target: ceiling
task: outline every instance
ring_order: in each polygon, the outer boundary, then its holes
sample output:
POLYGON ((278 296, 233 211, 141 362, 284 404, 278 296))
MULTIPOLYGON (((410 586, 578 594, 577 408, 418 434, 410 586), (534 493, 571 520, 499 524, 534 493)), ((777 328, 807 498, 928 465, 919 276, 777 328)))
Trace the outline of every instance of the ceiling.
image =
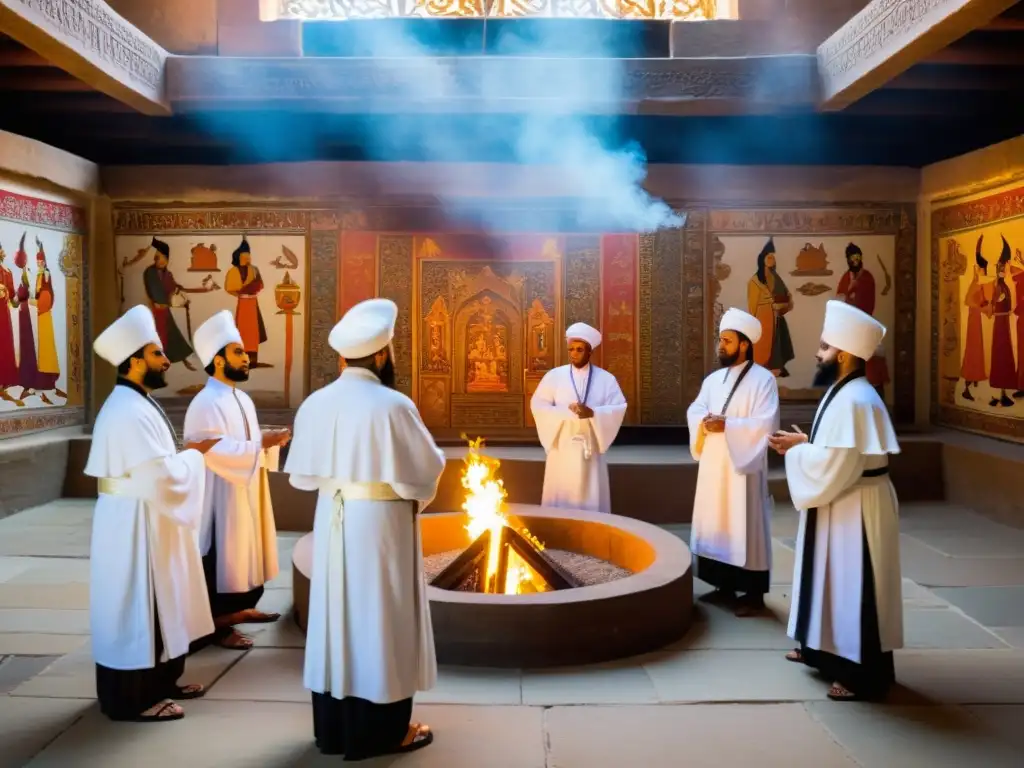
MULTIPOLYGON (((811 164, 869 164, 919 167, 1024 133, 1024 1, 981 30, 974 31, 841 112, 718 117, 631 115, 564 118, 551 124, 553 138, 567 133, 565 121, 611 148, 637 143, 651 163, 811 164)), ((0 129, 26 135, 104 165, 149 164, 216 164, 321 160, 408 160, 524 162, 523 152, 515 150, 531 120, 523 115, 391 114, 371 115, 319 114, 308 109, 263 111, 256 109, 152 118, 92 89, 8 38, 0 36, 0 129)))

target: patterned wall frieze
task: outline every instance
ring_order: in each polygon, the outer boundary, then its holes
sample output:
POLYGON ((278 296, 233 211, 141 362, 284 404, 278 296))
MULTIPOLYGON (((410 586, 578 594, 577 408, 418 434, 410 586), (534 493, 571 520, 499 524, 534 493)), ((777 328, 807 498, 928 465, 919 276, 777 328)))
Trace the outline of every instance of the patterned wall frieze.
POLYGON ((185 234, 211 231, 249 233, 256 232, 305 233, 309 228, 310 212, 305 210, 254 208, 209 208, 197 206, 189 209, 175 209, 116 207, 114 213, 114 231, 116 235, 157 233, 166 234, 185 234))
POLYGON ((600 300, 601 236, 596 234, 571 235, 566 238, 563 265, 563 309, 564 323, 567 327, 576 322, 584 322, 596 328, 600 326, 600 300))
POLYGON ((381 235, 378 242, 379 264, 379 296, 393 300, 399 308, 393 343, 395 355, 396 385, 399 390, 410 397, 414 397, 412 381, 413 353, 412 312, 413 286, 413 237, 409 235, 381 235))
MULTIPOLYGON (((646 425, 679 425, 685 423, 685 383, 687 358, 692 352, 693 338, 699 339, 698 346, 702 345, 703 331, 699 316, 703 314, 703 309, 698 310, 697 329, 684 327, 684 320, 692 311, 686 300, 687 291, 684 286, 684 275, 693 268, 684 262, 693 261, 697 246, 693 243, 685 256, 686 245, 683 230, 671 229, 640 237, 639 260, 640 370, 640 422, 646 425)), ((695 299, 702 295, 702 287, 697 287, 695 299)))
POLYGON ((0 190, 0 218, 30 225, 40 226, 71 233, 84 234, 87 229, 88 212, 83 208, 67 204, 54 202, 0 190))
POLYGON ((308 321, 309 337, 308 357, 309 363, 309 392, 319 389, 332 381, 338 374, 338 356, 328 345, 327 340, 330 332, 337 320, 338 276, 338 250, 339 238, 337 230, 318 228, 310 233, 309 299, 308 304, 310 317, 308 321))

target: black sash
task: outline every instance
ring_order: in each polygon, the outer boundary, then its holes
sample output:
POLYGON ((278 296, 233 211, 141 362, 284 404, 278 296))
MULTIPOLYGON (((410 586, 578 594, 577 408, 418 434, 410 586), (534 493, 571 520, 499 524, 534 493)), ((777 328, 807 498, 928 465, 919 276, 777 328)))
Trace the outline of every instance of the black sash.
MULTIPOLYGON (((720 413, 724 417, 734 395, 738 388, 753 365, 753 361, 748 361, 737 378, 728 394, 720 413)), ((727 379, 729 371, 726 371, 726 379, 727 379)))
MULTIPOLYGON (((800 588, 795 629, 795 640, 803 647, 806 643, 811 610, 811 606, 814 577, 814 561, 817 509, 813 508, 806 510, 803 545, 801 556, 801 567, 800 588)), ((865 375, 862 370, 851 374, 838 381, 825 398, 814 419, 809 442, 813 443, 823 416, 839 391, 852 381, 865 375)))

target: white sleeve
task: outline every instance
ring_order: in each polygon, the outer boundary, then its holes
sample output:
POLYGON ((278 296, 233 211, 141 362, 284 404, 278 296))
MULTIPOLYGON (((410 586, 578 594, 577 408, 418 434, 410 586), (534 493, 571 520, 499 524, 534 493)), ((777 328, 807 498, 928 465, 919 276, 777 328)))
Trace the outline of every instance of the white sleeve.
POLYGON ((624 419, 628 405, 617 379, 610 373, 606 372, 601 378, 607 380, 602 404, 592 408, 594 415, 590 421, 597 441, 598 453, 606 453, 616 438, 624 419))
POLYGON ((131 478, 133 486, 144 493, 144 501, 150 510, 169 518, 181 525, 192 528, 198 527, 203 512, 206 473, 203 454, 195 450, 187 450, 175 455, 152 460, 133 469, 131 478))
POLYGON ((747 417, 726 417, 724 432, 728 451, 734 470, 740 474, 751 474, 763 468, 768 445, 768 438, 779 428, 780 408, 777 386, 773 378, 767 381, 759 389, 754 399, 751 415, 747 417))
POLYGON ((537 429, 539 439, 546 453, 550 452, 555 446, 559 431, 566 420, 578 418, 566 407, 556 406, 555 401, 556 386, 553 377, 554 371, 549 371, 541 380, 531 399, 531 409, 537 429))
POLYGON ((703 450, 705 435, 703 424, 703 420, 710 412, 708 405, 709 397, 708 386, 709 376, 704 381, 696 399, 689 407, 687 411, 687 421, 689 436, 689 444, 691 455, 696 461, 700 460, 703 450))
POLYGON ((220 441, 205 454, 205 462, 208 469, 227 482, 234 485, 246 485, 251 481, 259 467, 262 449, 262 436, 258 434, 259 440, 241 440, 227 434, 227 424, 217 408, 208 403, 197 403, 193 401, 186 413, 183 432, 186 442, 197 442, 207 439, 219 438, 220 441))
POLYGON ((855 448, 827 448, 808 443, 796 446, 785 453, 785 463, 787 479, 793 504, 797 509, 804 510, 828 505, 860 480, 866 464, 866 457, 855 448))

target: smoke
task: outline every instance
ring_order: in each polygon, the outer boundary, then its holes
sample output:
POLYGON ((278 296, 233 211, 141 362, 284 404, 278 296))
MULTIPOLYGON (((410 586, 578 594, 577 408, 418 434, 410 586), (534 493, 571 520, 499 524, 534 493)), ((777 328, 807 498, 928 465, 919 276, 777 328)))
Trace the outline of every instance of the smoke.
MULTIPOLYGON (((612 24, 542 24, 529 27, 529 38, 502 29, 485 56, 438 57, 436 49, 415 38, 409 25, 350 21, 359 55, 369 70, 362 77, 379 84, 387 99, 367 96, 363 117, 346 121, 335 136, 320 134, 320 142, 358 144, 367 160, 414 156, 423 162, 469 162, 498 153, 518 164, 542 167, 566 194, 555 193, 549 223, 597 230, 646 232, 683 225, 685 220, 643 188, 647 160, 640 145, 620 142, 617 115, 626 91, 624 61, 615 57, 625 42, 608 38, 612 24), (463 103, 472 120, 436 113, 438 103, 455 113, 463 103), (395 117, 396 103, 407 105, 404 118, 395 117), (509 109, 510 99, 517 99, 515 109, 509 109)), ((449 216, 495 230, 509 227, 508 212, 496 213, 485 198, 456 197, 441 174, 431 191, 449 216)), ((249 126, 250 148, 280 146, 281 138, 256 135, 257 126, 249 126)))

